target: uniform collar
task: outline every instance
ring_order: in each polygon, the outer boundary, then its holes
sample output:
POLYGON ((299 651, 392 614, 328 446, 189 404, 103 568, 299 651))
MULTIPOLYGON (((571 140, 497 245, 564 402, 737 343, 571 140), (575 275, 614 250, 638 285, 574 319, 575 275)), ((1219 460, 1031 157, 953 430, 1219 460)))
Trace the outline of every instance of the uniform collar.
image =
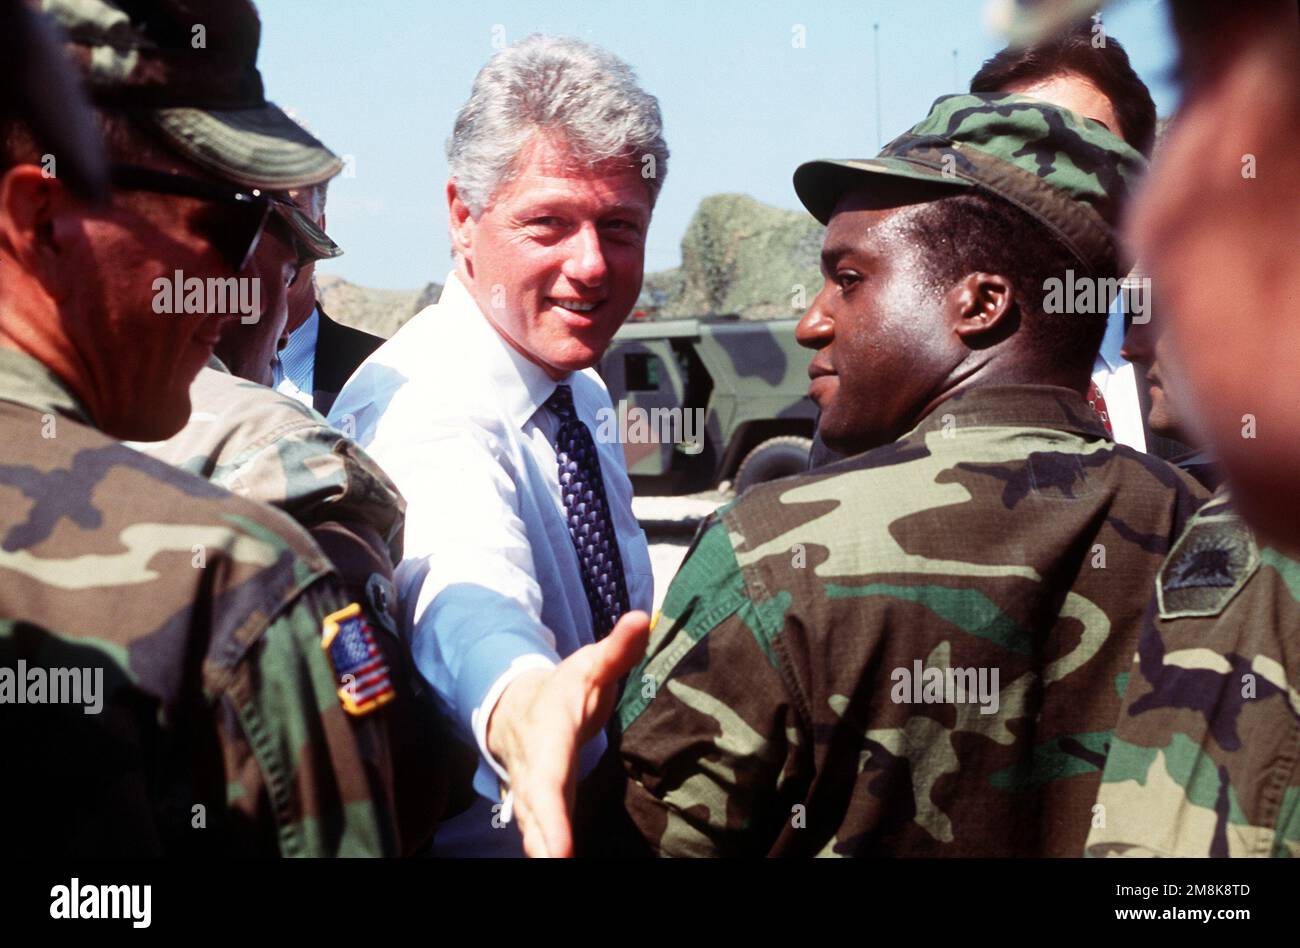
MULTIPOLYGON (((469 290, 454 269, 448 277, 438 304, 440 308, 446 306, 455 311, 454 318, 468 318, 469 332, 482 348, 486 371, 512 423, 521 430, 556 389, 558 382, 550 377, 540 366, 525 357, 506 341, 483 313, 469 290)), ((571 381, 572 374, 559 381, 571 381)))
POLYGON ((955 424, 958 428, 981 426, 1044 428, 1072 432, 1092 438, 1110 439, 1100 419, 1079 392, 1063 387, 1040 385, 993 385, 975 387, 958 393, 940 403, 912 430, 913 435, 944 429, 955 424))
POLYGON ((0 400, 18 403, 41 412, 53 412, 93 427, 94 423, 84 406, 61 378, 32 356, 14 349, 0 347, 0 400))

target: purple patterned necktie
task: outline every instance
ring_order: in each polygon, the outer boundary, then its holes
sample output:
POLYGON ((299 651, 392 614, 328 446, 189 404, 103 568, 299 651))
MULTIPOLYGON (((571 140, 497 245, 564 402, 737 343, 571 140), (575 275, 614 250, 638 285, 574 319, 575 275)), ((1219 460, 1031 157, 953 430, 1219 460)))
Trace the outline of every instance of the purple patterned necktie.
POLYGON ((560 485, 569 533, 577 554, 584 587, 592 614, 594 635, 597 641, 608 634, 616 622, 628 609, 628 597, 620 553, 607 502, 595 443, 588 428, 577 416, 570 387, 561 383, 545 404, 560 421, 555 440, 560 485))

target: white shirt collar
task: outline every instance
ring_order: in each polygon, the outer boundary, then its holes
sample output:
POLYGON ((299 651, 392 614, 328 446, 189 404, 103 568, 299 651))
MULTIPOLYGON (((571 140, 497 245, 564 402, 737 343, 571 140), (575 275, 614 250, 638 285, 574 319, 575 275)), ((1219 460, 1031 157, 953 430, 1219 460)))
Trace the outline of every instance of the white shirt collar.
POLYGON ((558 383, 548 375, 544 369, 518 352, 491 323, 454 269, 448 276, 438 304, 439 308, 448 307, 460 318, 468 319, 472 337, 477 339, 483 348, 484 366, 496 390, 501 393, 504 406, 514 424, 521 430, 556 389, 558 383))

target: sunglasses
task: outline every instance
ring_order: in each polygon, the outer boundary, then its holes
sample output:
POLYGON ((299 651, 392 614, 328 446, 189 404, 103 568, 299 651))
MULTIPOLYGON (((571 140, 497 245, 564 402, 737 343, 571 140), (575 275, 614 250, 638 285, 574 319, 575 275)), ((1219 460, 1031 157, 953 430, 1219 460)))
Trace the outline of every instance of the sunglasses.
POLYGON ((341 252, 323 232, 288 200, 257 189, 247 189, 151 168, 126 164, 113 164, 110 168, 110 179, 114 188, 123 191, 140 191, 196 198, 210 203, 221 209, 217 217, 205 216, 205 236, 239 274, 248 267, 273 216, 281 220, 284 239, 296 249, 298 268, 322 256, 333 256, 341 252), (311 248, 298 234, 304 231, 314 243, 327 245, 326 251, 311 248))

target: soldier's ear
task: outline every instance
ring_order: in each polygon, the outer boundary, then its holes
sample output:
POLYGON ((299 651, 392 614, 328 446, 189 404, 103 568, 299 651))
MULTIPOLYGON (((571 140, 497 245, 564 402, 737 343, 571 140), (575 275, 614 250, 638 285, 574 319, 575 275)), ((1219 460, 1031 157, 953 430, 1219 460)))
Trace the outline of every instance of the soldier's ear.
POLYGON ((981 272, 968 273, 949 290, 947 301, 953 324, 953 331, 970 346, 979 347, 998 341, 1014 330, 1012 314, 1014 307, 1014 292, 1010 280, 1000 274, 981 272))
POLYGON ((449 229, 454 252, 467 258, 471 256, 475 223, 468 207, 461 198, 455 179, 448 180, 446 189, 449 213, 449 229))
POLYGON ((73 216, 80 217, 76 203, 56 178, 47 175, 37 165, 22 164, 12 167, 0 177, 0 247, 28 273, 48 288, 55 299, 62 298, 62 290, 74 282, 64 279, 62 269, 67 263, 66 256, 79 236, 79 228, 74 228, 73 216))

